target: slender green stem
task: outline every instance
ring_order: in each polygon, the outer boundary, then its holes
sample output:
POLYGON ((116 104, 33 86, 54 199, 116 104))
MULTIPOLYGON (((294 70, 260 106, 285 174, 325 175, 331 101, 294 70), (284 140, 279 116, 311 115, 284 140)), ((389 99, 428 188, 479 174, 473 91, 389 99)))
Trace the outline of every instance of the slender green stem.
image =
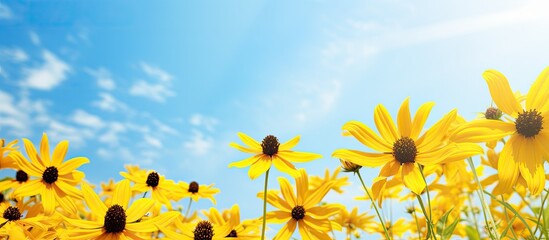
MULTIPOLYGON (((516 218, 517 217, 514 217, 511 223, 508 215, 508 213, 507 208, 503 207, 504 213, 506 219, 506 223, 507 221, 508 225, 512 225, 516 218)), ((518 239, 518 238, 515 231, 513 227, 511 227, 511 231, 514 237, 514 239, 518 239)), ((503 195, 500 195, 502 201, 504 201, 503 195)), ((502 238, 506 236, 501 236, 502 238)))
POLYGON ((185 219, 189 219, 189 218, 188 214, 189 215, 192 202, 192 198, 189 198, 189 203, 187 207, 187 209, 185 215, 185 219))
MULTIPOLYGON (((544 205, 549 195, 549 192, 548 195, 547 193, 543 199, 542 199, 538 217, 536 226, 534 230, 534 234, 536 234, 536 233, 539 228, 541 220, 544 210, 544 205)), ((544 221, 542 228, 541 230, 540 228, 540 238, 541 240, 541 236, 545 234, 546 235, 545 238, 548 239, 546 228, 546 224, 544 221)), ((543 192, 542 193, 543 195, 543 192)))
POLYGON ((473 217, 473 221, 475 225, 476 230, 478 234, 478 236, 481 236, 481 233, 479 227, 478 222, 476 218, 476 215, 474 211, 474 207, 473 205, 471 193, 470 195, 469 193, 468 202, 469 200, 470 210, 473 217))
POLYGON ((142 197, 143 198, 145 198, 147 194, 148 191, 144 192, 144 193, 142 197))
POLYGON ((432 220, 432 212, 431 203, 430 194, 428 186, 429 185, 426 180, 426 178, 423 172, 423 168, 422 166, 418 164, 419 168, 420 168, 420 172, 424 181, 426 185, 426 192, 429 205, 429 220, 432 220))
POLYGON ((265 239, 266 221, 266 208, 267 200, 266 202, 267 196, 268 178, 269 174, 270 168, 266 171, 264 187, 263 202, 263 217, 262 228, 262 232, 261 239, 263 240, 265 239))
POLYGON ((428 228, 428 230, 431 234, 432 238, 436 240, 436 233, 434 229, 434 226, 431 220, 428 216, 422 199, 421 196, 416 194, 416 196, 417 198, 423 213, 426 219, 427 224, 428 228))
POLYGON ((478 186, 478 195, 479 195, 483 212, 487 226, 486 226, 490 235, 492 239, 500 239, 498 235, 497 230, 494 219, 492 215, 490 210, 487 205, 484 196, 484 194, 482 194, 483 188, 479 180, 473 161, 471 157, 467 158, 469 164, 475 180, 478 186))
POLYGON ((388 240, 391 239, 391 238, 385 225, 386 223, 380 213, 378 209, 377 205, 369 192, 362 178, 359 170, 356 171, 356 172, 360 180, 365 191, 370 199, 382 226, 383 229, 386 237, 388 240))
POLYGON ((415 212, 415 207, 413 204, 413 210, 412 214, 414 217, 416 224, 418 235, 418 240, 419 240, 423 239, 421 237, 421 230, 419 224, 418 217, 417 219, 417 214, 415 212))

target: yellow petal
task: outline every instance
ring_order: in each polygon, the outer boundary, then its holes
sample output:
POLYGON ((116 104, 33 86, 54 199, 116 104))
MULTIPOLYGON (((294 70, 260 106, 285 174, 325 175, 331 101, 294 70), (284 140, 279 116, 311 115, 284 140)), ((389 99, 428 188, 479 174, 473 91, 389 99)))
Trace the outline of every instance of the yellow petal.
POLYGON ((243 152, 248 153, 255 154, 262 153, 250 148, 244 147, 236 143, 232 142, 228 145, 243 152))
POLYGON ((23 138, 23 140, 26 152, 33 165, 35 165, 39 168, 41 169, 45 169, 46 167, 46 165, 45 164, 37 153, 35 148, 31 141, 25 138, 23 138))
POLYGON ((346 136, 350 134, 363 144, 377 151, 384 152, 392 150, 392 142, 388 142, 384 139, 380 138, 374 131, 362 123, 357 121, 350 121, 345 124, 342 128, 344 131, 344 135, 346 136))
POLYGON ((411 134, 411 129, 412 125, 409 106, 409 98, 406 98, 400 107, 397 118, 397 122, 399 131, 401 137, 409 137, 411 134))
POLYGON ((320 158, 322 158, 322 155, 314 153, 301 152, 285 151, 279 151, 276 155, 281 158, 285 159, 286 161, 293 162, 302 163, 311 161, 320 158))
POLYGON ((42 177, 44 169, 46 168, 40 169, 37 167, 40 165, 36 165, 32 164, 25 159, 24 158, 20 152, 10 152, 10 156, 16 163, 19 168, 24 171, 29 175, 37 177, 42 177))
POLYGON ((267 156, 263 156, 253 164, 251 166, 248 172, 249 177, 253 180, 254 179, 266 172, 271 166, 271 161, 272 163, 271 157, 267 156))
POLYGON ((527 95, 526 102, 526 109, 535 109, 541 112, 545 112, 549 110, 549 66, 542 71, 542 72, 531 87, 527 95))
POLYGON ((520 172, 526 181, 529 191, 535 196, 540 194, 544 188, 545 182, 545 176, 543 164, 544 163, 541 151, 545 146, 541 145, 536 139, 528 138, 524 138, 519 136, 515 142, 513 149, 519 152, 515 155, 515 159, 517 160, 520 172))
POLYGON ((50 157, 50 151, 48 139, 48 138, 45 132, 43 134, 40 146, 40 155, 44 164, 49 165, 51 164, 50 157))
POLYGON ((397 174, 400 168, 401 164, 396 160, 393 160, 389 161, 384 165, 379 174, 380 177, 384 177, 387 178, 393 176, 397 174))
POLYGON ((292 176, 293 177, 295 177, 299 175, 299 173, 296 169, 294 165, 291 163, 290 162, 278 157, 279 156, 273 156, 273 158, 272 162, 276 169, 277 169, 282 172, 286 173, 292 176))
POLYGON ((298 144, 300 140, 300 136, 299 135, 295 137, 284 143, 279 146, 279 151, 285 151, 290 150, 298 144))
POLYGON ((326 219, 329 217, 338 213, 343 209, 344 209, 344 206, 339 204, 326 204, 328 205, 319 206, 315 206, 307 209, 306 212, 307 215, 312 215, 316 218, 321 219, 326 219))
POLYGON ((84 183, 80 186, 82 186, 83 195, 88 207, 89 207, 91 211, 99 217, 99 219, 103 219, 108 209, 101 199, 98 196, 91 188, 88 184, 84 183))
POLYGON ((42 179, 35 179, 27 181, 27 182, 16 189, 14 191, 13 196, 17 198, 25 196, 30 196, 37 195, 42 193, 44 187, 45 187, 42 181, 42 179))
POLYGON ((260 144, 255 140, 249 136, 241 132, 239 132, 238 135, 242 142, 248 146, 253 150, 258 151, 262 151, 262 148, 260 144))
POLYGON ((441 145, 443 139, 449 135, 448 129, 455 119, 457 115, 457 110, 454 109, 448 113, 421 136, 415 143, 419 152, 427 151, 431 149, 435 148, 441 145))
POLYGON ((58 168, 59 174, 59 175, 63 175, 68 174, 72 172, 82 165, 82 164, 89 163, 89 159, 84 157, 76 157, 65 162, 58 168))
POLYGON ((141 198, 139 199, 134 201, 130 207, 128 208, 126 212, 127 216, 127 222, 134 222, 142 218, 154 205, 154 201, 150 199, 145 198, 141 198))
POLYGON ((509 115, 515 117, 517 116, 517 113, 522 112, 522 108, 516 99, 505 76, 499 72, 495 70, 488 70, 483 73, 483 77, 486 81, 488 85, 492 98, 500 110, 509 115))
POLYGON ((480 120, 475 120, 461 126, 456 129, 451 136, 450 140, 457 142, 484 142, 497 141, 507 136, 512 134, 516 131, 515 124, 498 120, 482 119, 478 119, 480 120))
POLYGON ((422 105, 417 111, 414 117, 413 123, 411 131, 410 138, 415 139, 419 138, 418 137, 421 133, 429 115, 431 110, 434 106, 434 102, 427 102, 422 105))
POLYGON ((65 140, 59 142, 55 148, 52 157, 52 165, 55 166, 60 166, 63 161, 68 150, 69 144, 69 142, 65 140))
POLYGON ((420 195, 424 189, 425 189, 426 185, 425 181, 423 179, 419 169, 416 165, 415 163, 404 163, 406 164, 402 164, 402 179, 406 187, 407 187, 413 192, 418 195, 420 195))
POLYGON ((113 205, 117 204, 123 207, 123 209, 127 209, 128 204, 131 196, 130 184, 129 180, 125 179, 123 179, 116 185, 111 203, 113 205))
POLYGON ((44 215, 47 216, 52 216, 55 211, 56 203, 55 199, 54 190, 51 186, 46 186, 42 191, 41 195, 42 199, 42 203, 44 208, 44 215))
POLYGON ((287 222, 289 220, 292 218, 291 213, 286 211, 282 211, 276 210, 278 211, 273 211, 269 212, 266 214, 266 218, 267 222, 272 223, 278 224, 287 222))
POLYGON ((374 114, 374 120, 377 128, 383 138, 387 141, 391 143, 393 143, 397 141, 400 137, 397 131, 396 130, 395 125, 390 114, 389 114, 387 110, 383 105, 380 104, 376 106, 374 114))
POLYGON ((282 194, 288 205, 292 207, 297 206, 296 199, 295 194, 294 196, 293 188, 287 179, 282 177, 279 177, 278 179, 281 191, 282 194))
POLYGON ((287 224, 286 224, 281 228, 277 234, 273 239, 276 240, 285 240, 290 239, 297 225, 297 221, 294 220, 294 219, 290 219, 292 220, 289 220, 287 224))
POLYGON ((516 154, 514 150, 513 144, 514 144, 518 136, 512 136, 507 142, 504 146, 500 154, 498 161, 498 169, 499 185, 501 188, 503 193, 507 193, 511 192, 517 180, 519 173, 518 165, 515 161, 516 154))
MULTIPOLYGON (((272 190, 267 192, 267 202, 273 206, 279 209, 287 211, 291 211, 295 205, 290 206, 287 199, 282 199, 282 198, 278 196, 278 192, 276 191, 272 191, 272 190)), ((263 192, 259 192, 256 197, 263 199, 263 192)))
POLYGON ((378 153, 369 153, 356 150, 338 149, 332 155, 332 157, 342 159, 353 163, 362 166, 374 167, 378 167, 394 159, 393 158, 392 154, 378 153))
POLYGON ((240 161, 234 162, 229 164, 228 167, 232 167, 243 168, 251 165, 255 163, 264 156, 263 154, 260 154, 253 156, 240 161))

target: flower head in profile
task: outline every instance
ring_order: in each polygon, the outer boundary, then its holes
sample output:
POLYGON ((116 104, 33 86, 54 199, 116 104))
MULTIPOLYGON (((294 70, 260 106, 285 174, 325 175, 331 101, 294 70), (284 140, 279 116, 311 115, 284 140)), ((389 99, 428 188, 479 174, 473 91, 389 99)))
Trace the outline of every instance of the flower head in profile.
POLYGON ((143 239, 138 235, 141 233, 150 233, 158 230, 157 225, 164 226, 169 224, 179 216, 178 212, 170 211, 150 219, 142 220, 145 214, 155 205, 153 199, 143 198, 136 200, 129 206, 131 195, 130 184, 129 180, 125 179, 119 182, 116 186, 110 206, 105 205, 100 199, 98 195, 86 184, 82 184, 82 188, 87 205, 95 216, 96 221, 90 221, 63 217, 67 224, 74 226, 75 228, 69 229, 67 233, 70 239, 143 239))
MULTIPOLYGON (((329 233, 332 229, 341 230, 341 226, 335 222, 329 220, 330 217, 340 212, 342 205, 338 204, 332 204, 318 205, 324 197, 331 189, 333 182, 326 183, 315 189, 310 189, 308 176, 304 169, 299 170, 300 175, 296 179, 296 195, 292 186, 286 178, 280 177, 278 179, 280 186, 280 191, 270 189, 267 193, 267 202, 279 210, 268 212, 266 216, 267 222, 278 223, 286 223, 278 232, 274 239, 290 239, 296 228, 298 228, 302 239, 330 239, 329 233), (278 195, 282 192, 282 198, 278 195)), ((264 193, 259 193, 257 197, 262 197, 264 193)))
POLYGON ((254 179, 266 172, 273 165, 279 170, 295 177, 299 175, 299 174, 292 162, 302 163, 323 157, 321 155, 313 153, 299 152, 295 152, 290 149, 296 146, 300 139, 300 136, 297 136, 287 142, 281 144, 276 136, 269 135, 264 138, 261 143, 258 142, 244 133, 239 132, 238 136, 246 146, 242 146, 234 142, 230 143, 230 146, 244 152, 254 154, 253 156, 243 160, 231 163, 228 167, 235 167, 242 168, 250 166, 248 174, 251 179, 254 179))
POLYGON ((540 194, 544 188, 545 182, 544 159, 549 159, 549 112, 549 66, 539 76, 530 88, 523 106, 513 93, 505 76, 496 70, 488 70, 482 75, 486 81, 493 100, 499 109, 513 119, 511 121, 494 119, 481 119, 475 120, 458 128, 452 136, 452 140, 462 142, 485 142, 496 141, 509 136, 498 158, 497 167, 501 191, 505 193, 511 192, 521 175, 525 180, 529 190, 534 195, 540 194))
POLYGON ((4 139, 0 139, 0 169, 8 168, 17 169, 17 166, 15 162, 12 158, 9 153, 12 151, 17 149, 15 145, 16 145, 18 141, 16 140, 13 141, 7 144, 6 143, 4 139))
POLYGON ((61 141, 55 148, 52 155, 50 157, 50 149, 47 135, 44 132, 40 145, 39 154, 30 140, 23 139, 24 145, 28 156, 31 161, 27 161, 20 152, 16 151, 12 152, 11 155, 20 169, 30 176, 35 178, 28 181, 15 190, 13 194, 15 198, 26 196, 40 195, 44 209, 44 214, 48 216, 52 215, 58 205, 71 214, 76 213, 77 207, 73 200, 75 198, 82 199, 81 192, 75 186, 84 178, 84 173, 75 170, 82 165, 90 161, 84 157, 76 157, 63 162, 68 149, 68 141, 61 141))
POLYGON ((202 198, 206 198, 210 200, 213 204, 216 204, 216 200, 213 196, 221 191, 218 189, 213 187, 213 184, 209 185, 200 185, 195 180, 190 183, 184 182, 179 182, 176 187, 181 190, 173 194, 173 198, 177 200, 184 198, 189 197, 195 202, 202 198))
POLYGON ((334 221, 341 225, 346 231, 346 239, 349 240, 351 239, 351 235, 360 236, 359 230, 366 231, 370 231, 376 226, 372 223, 375 221, 373 215, 368 215, 367 213, 363 213, 359 214, 358 212, 358 208, 354 207, 350 213, 345 207, 341 211, 336 217, 334 221))
POLYGON ((174 192, 178 191, 176 184, 173 180, 165 179, 165 176, 159 174, 155 171, 150 171, 145 174, 132 174, 124 172, 120 172, 120 175, 133 182, 134 182, 132 189, 134 192, 141 193, 151 191, 152 198, 156 201, 166 206, 171 210, 172 206, 169 195, 174 192))
POLYGON ((260 238, 259 234, 260 225, 257 220, 249 220, 241 222, 240 217, 240 213, 239 206, 235 204, 230 210, 225 210, 222 215, 218 210, 214 208, 210 208, 209 212, 204 211, 203 213, 208 219, 211 223, 217 226, 222 226, 230 224, 234 226, 226 237, 231 239, 254 240, 260 238))
POLYGON ((420 194, 425 188, 426 184, 420 171, 420 165, 425 166, 460 160, 470 156, 482 153, 482 149, 476 145, 467 143, 457 144, 447 142, 448 130, 451 124, 455 121, 457 114, 456 109, 450 112, 421 135, 429 114, 435 103, 429 102, 421 106, 412 120, 409 107, 409 99, 406 98, 399 109, 396 128, 392 118, 384 106, 380 104, 374 110, 374 120, 381 137, 376 134, 372 129, 358 121, 347 122, 343 127, 345 136, 353 136, 363 144, 380 153, 373 153, 356 150, 341 149, 334 151, 333 156, 362 166, 375 167, 383 166, 378 176, 374 182, 374 188, 383 190, 384 186, 376 186, 376 182, 385 184, 389 178, 399 174, 405 186, 416 194, 420 194))

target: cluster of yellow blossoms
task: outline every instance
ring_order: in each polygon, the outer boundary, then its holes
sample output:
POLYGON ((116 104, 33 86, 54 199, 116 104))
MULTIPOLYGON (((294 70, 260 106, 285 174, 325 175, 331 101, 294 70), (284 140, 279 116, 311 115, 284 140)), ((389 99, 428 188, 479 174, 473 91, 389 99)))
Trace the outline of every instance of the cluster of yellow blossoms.
POLYGON ((341 161, 341 166, 320 176, 311 176, 303 169, 298 169, 293 165, 321 158, 320 154, 292 151, 300 140, 299 136, 281 144, 274 135, 268 135, 260 142, 243 133, 237 133, 243 144, 231 143, 233 147, 252 156, 228 166, 242 168, 249 166, 248 176, 254 180, 265 173, 265 189, 256 195, 263 200, 263 214, 254 219, 241 220, 238 204, 222 212, 214 207, 199 213, 190 211, 190 203, 205 197, 215 204, 214 195, 220 191, 212 186, 167 179, 155 171, 127 165, 120 182, 101 183, 99 194, 84 179, 86 174, 76 169, 90 161, 83 156, 65 160, 69 143, 63 140, 51 151, 46 133, 37 147, 27 139, 22 139, 23 147, 18 146, 18 140, 6 144, 2 139, 0 150, 0 168, 15 169, 15 177, 0 180, 0 239, 192 239, 196 240, 229 239, 264 239, 267 223, 278 224, 273 239, 291 239, 299 234, 301 239, 332 239, 342 235, 346 238, 431 239, 469 238, 474 239, 549 239, 549 212, 546 201, 549 194, 544 183, 549 177, 544 170, 544 162, 549 159, 549 68, 546 68, 525 95, 512 91, 506 78, 494 69, 483 73, 495 105, 487 109, 479 119, 467 122, 453 109, 426 130, 425 126, 434 103, 425 103, 411 116, 408 97, 401 105, 395 122, 386 108, 380 104, 374 109, 374 120, 377 131, 358 121, 349 121, 343 125, 343 135, 353 137, 365 146, 366 150, 337 149, 331 156, 341 161), (362 207, 375 209, 375 215, 337 203, 325 202, 327 193, 344 194, 342 187, 350 185, 349 176, 340 176, 341 170, 355 174, 362 185, 365 194, 355 199, 371 201, 362 207), (394 219, 383 212, 394 204, 393 199, 405 206, 409 218, 401 217, 394 219), (293 178, 279 177, 277 189, 268 189, 268 177, 272 165, 293 178), (362 167, 381 167, 378 176, 372 179, 371 187, 367 187, 360 173, 362 167), (185 213, 174 209, 173 203, 186 198, 190 200, 185 213), (482 165, 475 167, 473 158, 478 156, 482 165), (273 209, 267 213, 267 202, 273 209))

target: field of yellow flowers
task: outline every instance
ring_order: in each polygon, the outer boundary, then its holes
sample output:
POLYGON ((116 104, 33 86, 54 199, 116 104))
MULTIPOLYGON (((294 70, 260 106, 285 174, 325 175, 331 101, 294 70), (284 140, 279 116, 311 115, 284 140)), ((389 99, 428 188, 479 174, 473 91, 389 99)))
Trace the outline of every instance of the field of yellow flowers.
POLYGON ((90 161, 85 157, 66 158, 68 140, 51 145, 45 132, 39 144, 26 139, 0 142, 0 168, 14 169, 14 176, 0 181, 0 235, 3 239, 189 239, 201 240, 222 239, 266 239, 265 229, 271 226, 279 229, 273 239, 331 239, 344 235, 346 239, 383 237, 387 239, 549 239, 549 215, 545 183, 549 176, 544 169, 545 160, 549 159, 549 68, 545 68, 525 95, 513 91, 504 75, 496 70, 487 70, 483 74, 494 104, 483 111, 477 119, 468 121, 459 116, 457 109, 451 110, 431 126, 425 126, 434 102, 423 103, 412 117, 408 98, 404 99, 394 118, 381 103, 374 110, 375 129, 358 121, 349 121, 342 126, 342 136, 352 137, 364 145, 364 149, 337 149, 332 152, 333 161, 341 161, 341 166, 321 176, 310 176, 305 169, 293 165, 324 157, 318 154, 294 150, 300 141, 300 136, 284 141, 270 134, 259 141, 243 133, 237 133, 239 141, 229 144, 235 149, 251 155, 245 159, 235 159, 228 167, 247 168, 250 180, 264 179, 264 189, 258 189, 257 197, 263 200, 263 212, 258 212, 256 219, 241 219, 238 204, 229 209, 190 210, 192 203, 204 198, 216 202, 215 196, 220 190, 213 186, 168 179, 154 170, 127 165, 120 182, 108 181, 96 187, 85 181, 85 173, 77 169, 90 161), (365 200, 364 205, 374 211, 362 213, 336 202, 324 202, 324 197, 331 191, 343 194, 341 187, 348 185, 350 181, 361 182, 365 196, 345 196, 365 200), (390 222, 381 213, 386 199, 410 203, 406 216, 390 222), (370 182, 365 182, 360 172, 362 167, 379 168, 379 174, 370 182), (279 171, 287 174, 274 181, 269 181, 270 171, 279 171), (187 199, 189 204, 186 209, 174 209, 173 203, 187 199), (275 210, 267 212, 267 203, 275 210))

